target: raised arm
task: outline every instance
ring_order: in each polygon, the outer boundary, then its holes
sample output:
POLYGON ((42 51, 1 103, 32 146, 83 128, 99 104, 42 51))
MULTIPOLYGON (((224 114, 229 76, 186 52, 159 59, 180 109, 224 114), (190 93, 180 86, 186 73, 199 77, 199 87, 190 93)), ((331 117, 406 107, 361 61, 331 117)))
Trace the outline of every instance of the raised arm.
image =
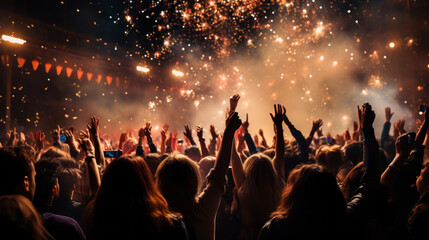
POLYGON ((152 130, 151 123, 147 121, 146 126, 144 129, 144 133, 146 137, 150 150, 151 153, 157 153, 157 149, 155 145, 151 136, 151 128, 152 130))
POLYGON ((278 175, 284 180, 285 178, 284 160, 285 150, 285 144, 283 132, 283 128, 282 126, 283 120, 286 116, 286 111, 285 107, 279 104, 276 105, 278 106, 274 105, 274 115, 270 113, 270 115, 275 126, 276 142, 275 157, 274 155, 273 164, 275 169, 278 175))
POLYGON ((259 129, 259 134, 261 137, 261 145, 267 149, 269 148, 269 147, 265 138, 264 133, 262 129, 259 129))
POLYGON ((78 141, 81 147, 85 154, 85 162, 87 166, 89 183, 91 192, 91 198, 94 196, 101 184, 101 181, 95 157, 95 151, 94 147, 89 138, 80 138, 82 139, 78 139, 78 141))
POLYGON ((144 157, 145 153, 144 155, 143 142, 143 141, 145 137, 144 128, 140 128, 138 134, 138 144, 136 150, 136 155, 139 156, 144 157))
POLYGON ((211 141, 210 139, 209 150, 209 154, 213 156, 217 155, 216 154, 216 149, 217 139, 219 138, 219 134, 217 133, 214 125, 210 125, 211 141))
POLYGON ((245 175, 243 165, 236 148, 236 144, 234 143, 232 144, 231 163, 233 178, 234 182, 237 189, 240 189, 245 179, 245 175))
POLYGON ((186 125, 184 126, 185 130, 183 133, 186 138, 190 141, 191 145, 196 146, 196 144, 194 140, 193 141, 192 130, 188 127, 190 126, 186 125))
POLYGON ((322 119, 318 119, 314 121, 313 120, 312 128, 309 134, 309 135, 306 140, 308 145, 310 145, 314 137, 314 135, 320 128, 323 124, 323 123, 322 119))
POLYGON ((309 151, 309 147, 306 140, 300 131, 295 128, 288 118, 286 114, 284 114, 284 119, 283 119, 285 123, 288 127, 293 137, 294 137, 298 144, 299 148, 299 156, 302 162, 303 161, 304 162, 308 160, 309 151))
POLYGON ((209 154, 209 152, 205 143, 205 139, 203 137, 203 128, 201 126, 197 126, 196 130, 197 132, 197 136, 200 143, 201 153, 202 158, 208 156, 209 154))
POLYGON ((65 142, 69 145, 70 149, 70 155, 75 159, 77 159, 79 152, 78 147, 77 149, 76 143, 73 132, 69 130, 65 130, 64 133, 65 137, 66 135, 66 140, 65 142))
POLYGON ((166 145, 167 133, 169 126, 169 125, 167 122, 163 127, 161 131, 161 144, 160 148, 161 154, 164 154, 166 151, 166 145))
POLYGON ((246 120, 242 125, 242 130, 244 134, 244 139, 246 143, 250 153, 253 154, 258 153, 258 150, 254 141, 248 130, 249 124, 248 118, 248 114, 246 112, 246 120))
POLYGON ((391 122, 390 122, 392 117, 394 113, 392 112, 391 111, 390 107, 386 107, 385 110, 385 123, 384 123, 381 136, 380 141, 381 148, 384 148, 385 143, 389 140, 389 134, 391 126, 391 122))
POLYGON ((95 156, 97 163, 98 164, 104 168, 105 168, 105 159, 104 157, 102 145, 99 136, 99 118, 97 118, 94 116, 93 115, 90 119, 90 123, 91 124, 87 125, 87 128, 92 137, 95 150, 95 156))

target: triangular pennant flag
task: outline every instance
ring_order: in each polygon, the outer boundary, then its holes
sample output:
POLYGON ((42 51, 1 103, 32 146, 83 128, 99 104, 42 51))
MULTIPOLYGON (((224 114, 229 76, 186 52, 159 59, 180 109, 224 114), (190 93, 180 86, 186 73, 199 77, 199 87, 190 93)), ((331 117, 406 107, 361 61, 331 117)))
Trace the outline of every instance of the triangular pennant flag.
POLYGON ((87 73, 87 77, 88 81, 92 81, 91 80, 93 76, 93 74, 91 73, 87 73))
POLYGON ((17 59, 18 63, 18 67, 21 68, 22 68, 26 60, 24 58, 18 57, 17 59))
POLYGON ((32 63, 32 65, 35 72, 37 70, 39 65, 39 61, 38 60, 33 60, 32 63))
POLYGON ((83 71, 79 69, 77 72, 77 76, 79 80, 80 80, 83 74, 83 71))
POLYGON ((116 85, 118 88, 120 84, 120 80, 119 77, 116 77, 116 85))
POLYGON ((112 79, 112 77, 110 76, 106 76, 106 78, 108 85, 111 85, 112 79))
POLYGON ((46 73, 49 73, 50 70, 52 66, 53 65, 49 63, 45 63, 45 69, 46 73))
POLYGON ((9 55, 2 55, 1 58, 2 64, 6 66, 10 65, 9 64, 9 55))
POLYGON ((61 73, 63 68, 63 67, 59 65, 57 65, 56 69, 58 77, 61 73))
POLYGON ((97 77, 97 83, 99 84, 101 81, 102 77, 103 76, 99 74, 97 77))
POLYGON ((72 73, 73 69, 68 67, 67 66, 66 71, 67 77, 70 77, 72 73))

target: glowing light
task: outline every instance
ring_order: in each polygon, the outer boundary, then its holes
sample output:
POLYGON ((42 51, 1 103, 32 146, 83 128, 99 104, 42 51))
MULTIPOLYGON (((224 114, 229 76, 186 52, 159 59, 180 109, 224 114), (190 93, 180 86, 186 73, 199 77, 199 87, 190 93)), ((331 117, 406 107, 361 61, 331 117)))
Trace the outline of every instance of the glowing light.
POLYGON ((341 118, 344 120, 347 120, 348 118, 349 117, 345 115, 341 118))
POLYGON ((336 61, 334 61, 333 64, 334 67, 338 65, 338 62, 336 61))
POLYGON ((394 42, 390 42, 389 45, 390 48, 394 48, 395 47, 395 43, 394 42))
POLYGON ((368 96, 368 93, 366 89, 362 90, 361 94, 366 96, 367 94, 368 96))
POLYGON ((319 60, 320 59, 322 62, 324 60, 324 56, 320 56, 319 60))
POLYGON ((3 34, 2 36, 2 40, 12 43, 17 44, 24 45, 22 44, 26 43, 26 40, 10 36, 6 35, 3 34))
POLYGON ((151 70, 150 69, 146 67, 142 66, 138 66, 136 67, 137 71, 147 73, 151 70))
POLYGON ((279 37, 275 40, 275 41, 279 43, 282 43, 283 41, 283 39, 279 37))
POLYGON ((183 77, 184 75, 184 73, 180 71, 176 70, 173 69, 172 72, 173 75, 177 77, 183 77))

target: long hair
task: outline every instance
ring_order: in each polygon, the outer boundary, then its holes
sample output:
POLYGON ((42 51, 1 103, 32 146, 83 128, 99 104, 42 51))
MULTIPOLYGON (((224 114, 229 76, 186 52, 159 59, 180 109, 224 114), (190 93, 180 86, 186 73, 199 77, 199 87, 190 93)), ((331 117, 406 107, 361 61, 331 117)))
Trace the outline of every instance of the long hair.
POLYGON ((151 173, 147 165, 140 156, 124 156, 112 161, 107 167, 102 180, 101 185, 93 201, 90 203, 88 217, 89 223, 87 226, 89 230, 88 237, 92 239, 115 238, 120 239, 142 238, 155 235, 159 232, 163 224, 172 224, 171 217, 167 202, 156 187, 151 173))
POLYGON ((349 201, 353 195, 354 191, 358 189, 360 185, 360 181, 364 171, 363 166, 363 162, 361 162, 354 166, 353 168, 347 175, 344 180, 342 184, 342 192, 346 201, 349 201))
POLYGON ((322 230, 325 225, 328 227, 323 230, 327 232, 330 227, 337 227, 345 213, 346 207, 346 203, 334 177, 324 168, 315 164, 303 165, 295 169, 291 172, 286 186, 283 191, 280 203, 277 209, 272 215, 281 215, 291 219, 291 221, 304 222, 310 228, 318 225, 322 230))
POLYGON ((1 229, 0 234, 0 238, 6 238, 23 239, 46 240, 54 239, 48 232, 44 226, 42 220, 40 216, 30 201, 25 197, 21 195, 6 195, 4 196, 0 196, 0 223, 1 229))
POLYGON ((185 155, 173 153, 173 154, 166 158, 159 166, 156 173, 156 182, 158 187, 163 195, 167 200, 170 207, 173 211, 177 211, 183 213, 186 220, 188 214, 192 214, 191 209, 196 202, 196 198, 200 191, 202 183, 198 165, 185 155))
POLYGON ((269 218, 271 213, 276 209, 280 199, 283 186, 282 182, 276 173, 270 158, 264 154, 254 154, 245 161, 244 165, 245 179, 242 186, 238 191, 240 214, 245 227, 243 228, 242 237, 245 238, 258 235, 260 229, 269 218))

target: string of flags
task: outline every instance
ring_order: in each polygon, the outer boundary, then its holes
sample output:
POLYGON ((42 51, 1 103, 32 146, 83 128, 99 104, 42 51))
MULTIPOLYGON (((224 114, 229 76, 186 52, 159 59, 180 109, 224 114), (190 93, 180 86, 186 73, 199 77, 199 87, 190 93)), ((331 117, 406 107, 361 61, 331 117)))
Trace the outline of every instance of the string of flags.
MULTIPOLYGON (((78 80, 82 80, 83 77, 86 76, 86 78, 89 82, 93 79, 94 75, 92 72, 88 72, 84 75, 85 72, 80 68, 76 69, 69 67, 65 67, 65 75, 69 78, 75 73, 78 80)), ((99 85, 105 78, 107 85, 111 85, 113 81, 113 77, 109 75, 96 74, 96 78, 95 80, 99 85)), ((26 62, 29 62, 25 58, 21 57, 17 57, 16 59, 18 68, 23 68, 26 62)), ((35 59, 31 61, 31 65, 34 71, 37 71, 39 67, 42 64, 39 60, 35 59)), ((3 65, 8 66, 10 65, 10 59, 9 55, 2 55, 1 60, 3 65)), ((64 67, 58 63, 55 67, 56 73, 59 77, 63 73, 64 67)), ((52 70, 53 64, 49 63, 44 63, 44 69, 47 74, 52 70)), ((115 80, 116 87, 120 87, 120 78, 116 75, 115 80)))

